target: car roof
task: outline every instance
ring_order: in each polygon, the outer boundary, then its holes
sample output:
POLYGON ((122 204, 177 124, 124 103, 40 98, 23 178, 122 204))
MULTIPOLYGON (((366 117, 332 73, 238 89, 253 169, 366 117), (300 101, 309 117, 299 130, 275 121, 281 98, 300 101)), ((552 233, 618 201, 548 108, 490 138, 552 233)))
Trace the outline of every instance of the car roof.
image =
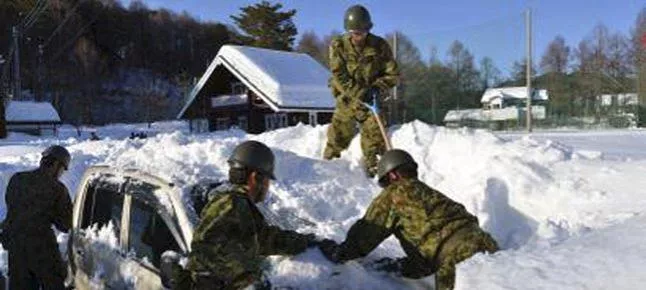
MULTIPOLYGON (((104 165, 98 165, 90 167, 86 170, 81 181, 81 185, 102 177, 104 181, 107 175, 108 180, 113 179, 115 183, 122 183, 129 179, 135 179, 139 181, 159 186, 161 190, 154 191, 154 197, 159 204, 164 207, 169 214, 174 214, 180 230, 185 238, 190 251, 190 244, 193 232, 197 219, 195 212, 192 207, 183 202, 181 187, 162 178, 140 170, 132 168, 115 168, 104 165)), ((84 190, 80 187, 79 190, 84 190)))

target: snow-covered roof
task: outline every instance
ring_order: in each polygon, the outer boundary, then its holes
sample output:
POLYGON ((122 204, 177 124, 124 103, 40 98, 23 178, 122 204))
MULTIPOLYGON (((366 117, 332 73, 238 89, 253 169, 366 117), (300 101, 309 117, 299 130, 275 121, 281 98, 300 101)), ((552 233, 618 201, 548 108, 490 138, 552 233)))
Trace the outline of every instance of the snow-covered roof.
POLYGON ((248 98, 247 94, 240 94, 236 95, 225 95, 215 96, 211 97, 211 105, 213 108, 218 107, 225 107, 230 106, 243 105, 247 103, 248 99, 248 98))
POLYGON ((61 122, 59 115, 55 108, 48 102, 17 101, 10 101, 6 107, 5 116, 7 122, 61 122))
POLYGON ((308 110, 331 111, 335 108, 335 101, 327 85, 330 74, 329 71, 307 54, 242 46, 224 45, 218 53, 191 93, 187 102, 178 115, 180 119, 184 113, 195 99, 209 79, 216 68, 221 65, 225 67, 248 88, 263 99, 274 111, 299 111, 308 110))
MULTIPOLYGON (((485 91, 481 99, 481 103, 488 103, 492 100, 497 98, 508 99, 513 99, 511 98, 520 99, 527 99, 527 87, 504 87, 502 88, 490 88, 485 91)), ((548 100, 548 95, 547 90, 543 89, 538 90, 533 90, 532 100, 548 100)))

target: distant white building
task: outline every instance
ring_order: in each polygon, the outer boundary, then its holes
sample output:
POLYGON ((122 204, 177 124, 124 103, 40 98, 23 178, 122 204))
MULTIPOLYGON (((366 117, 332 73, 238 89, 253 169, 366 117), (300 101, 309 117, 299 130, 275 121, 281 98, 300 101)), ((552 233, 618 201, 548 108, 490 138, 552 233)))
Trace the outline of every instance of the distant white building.
POLYGON ((47 102, 17 101, 9 101, 6 106, 5 111, 5 116, 7 127, 7 131, 22 132, 30 134, 39 135, 51 134, 55 135, 57 132, 57 127, 62 123, 58 113, 51 103, 47 102))
POLYGON ((626 106, 639 105, 639 98, 637 93, 625 93, 623 94, 606 94, 597 96, 597 100, 601 106, 615 106, 622 107, 626 106))
MULTIPOLYGON (((481 99, 482 104, 484 109, 500 109, 512 106, 516 106, 520 103, 524 104, 527 97, 527 87, 504 87, 502 88, 490 88, 485 91, 481 99)), ((534 89, 532 95, 532 101, 538 103, 543 103, 550 100, 546 89, 534 89)))
MULTIPOLYGON (((495 122, 511 121, 525 118, 526 112, 527 87, 506 87, 502 88, 490 88, 485 91, 481 99, 482 108, 477 109, 449 110, 444 118, 444 122, 449 126, 458 126, 476 123, 483 124, 495 122)), ((549 99, 547 90, 541 89, 534 89, 532 96, 532 119, 546 119, 546 109, 544 105, 549 99)))

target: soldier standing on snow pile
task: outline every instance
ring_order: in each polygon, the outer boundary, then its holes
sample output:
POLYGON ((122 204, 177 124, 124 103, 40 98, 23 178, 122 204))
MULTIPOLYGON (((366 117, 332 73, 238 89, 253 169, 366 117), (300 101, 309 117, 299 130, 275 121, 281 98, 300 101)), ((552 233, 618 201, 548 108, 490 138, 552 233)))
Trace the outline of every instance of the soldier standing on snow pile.
POLYGON ((52 146, 43 151, 40 163, 40 167, 32 171, 19 172, 12 176, 7 187, 6 194, 7 215, 3 225, 3 244, 8 251, 9 289, 65 289, 64 283, 67 273, 65 265, 61 258, 55 234, 51 229, 52 223, 59 231, 68 232, 72 223, 72 204, 67 188, 59 180, 63 172, 67 170, 71 159, 69 152, 63 146, 52 146))
POLYGON ((389 267, 394 268, 406 277, 416 279, 435 274, 436 289, 452 289, 455 281, 455 265, 479 252, 494 252, 498 250, 495 240, 487 233, 480 228, 476 217, 467 212, 464 206, 454 201, 423 183, 417 179, 417 164, 407 152, 395 149, 387 152, 379 162, 378 169, 379 185, 385 189, 373 201, 362 218, 351 227, 344 242, 338 246, 334 243, 327 242, 320 247, 326 257, 336 264, 366 256, 391 234, 396 236, 407 256, 392 263, 389 267))
POLYGON ((268 255, 296 255, 319 243, 313 234, 306 235, 269 225, 255 204, 265 200, 270 184, 270 179, 274 179, 274 154, 265 144, 255 141, 246 141, 236 147, 228 161, 230 166, 229 177, 230 184, 229 188, 217 187, 218 193, 214 195, 201 212, 201 220, 195 231, 187 266, 188 274, 185 270, 176 274, 176 289, 239 289, 254 285, 260 289, 269 288, 268 281, 262 281, 261 264, 268 255))
POLYGON ((396 85, 399 73, 389 45, 384 39, 369 33, 372 26, 370 14, 364 6, 356 5, 349 8, 345 13, 344 26, 347 33, 332 40, 330 47, 330 69, 332 74, 329 85, 336 100, 336 106, 327 135, 328 139, 324 154, 324 158, 328 160, 340 157, 341 152, 347 148, 355 133, 355 126, 358 121, 361 128, 361 145, 364 157, 364 163, 367 175, 372 178, 376 173, 377 155, 382 155, 386 147, 377 122, 375 118, 364 104, 373 102, 373 97, 377 97, 377 102, 381 95, 396 85))

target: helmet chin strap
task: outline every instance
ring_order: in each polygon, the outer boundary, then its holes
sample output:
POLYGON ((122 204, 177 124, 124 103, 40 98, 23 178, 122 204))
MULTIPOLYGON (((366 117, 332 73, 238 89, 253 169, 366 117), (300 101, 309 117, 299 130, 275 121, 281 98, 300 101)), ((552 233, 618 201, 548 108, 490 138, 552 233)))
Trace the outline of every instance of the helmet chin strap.
POLYGON ((249 188, 254 203, 262 203, 265 199, 266 201, 267 197, 266 194, 263 199, 262 197, 264 190, 265 192, 264 183, 264 176, 256 172, 255 175, 254 181, 254 185, 249 188))

